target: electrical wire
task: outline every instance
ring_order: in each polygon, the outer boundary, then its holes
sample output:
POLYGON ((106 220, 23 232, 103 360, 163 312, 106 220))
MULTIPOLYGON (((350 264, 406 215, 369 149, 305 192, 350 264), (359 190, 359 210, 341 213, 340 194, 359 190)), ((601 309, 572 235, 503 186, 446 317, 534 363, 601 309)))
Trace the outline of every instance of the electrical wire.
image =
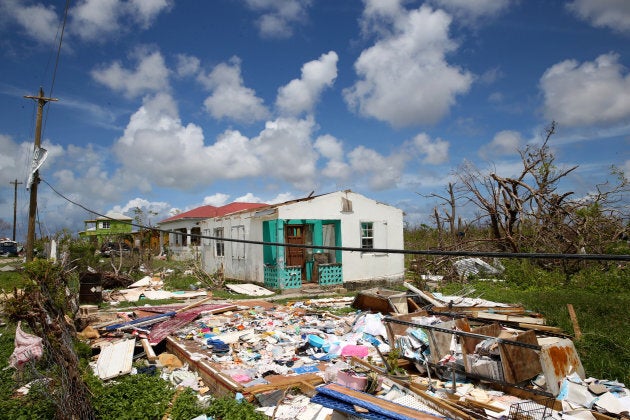
MULTIPOLYGON (((472 251, 418 250, 371 248, 368 252, 414 255, 447 256, 470 257, 520 258, 547 259, 617 261, 630 261, 630 255, 604 254, 566 254, 544 253, 520 253, 498 252, 472 251)), ((320 245, 295 244, 280 242, 260 241, 193 234, 176 233, 176 234, 193 238, 268 246, 275 246, 310 249, 320 249, 337 251, 366 252, 366 248, 328 246, 320 245)), ((143 225, 138 223, 122 221, 115 219, 88 208, 81 204, 72 200, 59 192, 45 180, 41 179, 52 191, 63 199, 79 207, 88 212, 109 220, 114 220, 120 223, 129 225, 133 227, 171 234, 173 231, 143 225)))

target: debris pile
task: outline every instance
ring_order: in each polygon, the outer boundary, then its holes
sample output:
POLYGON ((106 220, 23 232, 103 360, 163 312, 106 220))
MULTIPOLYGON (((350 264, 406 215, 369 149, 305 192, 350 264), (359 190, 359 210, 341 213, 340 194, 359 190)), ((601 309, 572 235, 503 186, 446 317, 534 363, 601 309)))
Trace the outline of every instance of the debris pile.
MULTIPOLYGON (((408 292, 370 289, 352 298, 334 298, 276 304, 269 300, 223 301, 209 296, 187 305, 141 306, 125 311, 87 311, 92 319, 99 318, 83 331, 82 335, 95 349, 94 370, 102 380, 108 380, 124 374, 158 374, 178 386, 189 387, 203 396, 232 394, 256 403, 262 412, 277 419, 321 419, 334 412, 361 418, 452 418, 456 419, 541 418, 568 418, 591 419, 622 418, 630 409, 630 391, 621 383, 586 378, 571 339, 556 328, 545 325, 544 318, 521 307, 462 296, 447 296, 424 292, 407 283, 408 292)), ((140 288, 147 297, 154 280, 146 280, 128 289, 140 288)))

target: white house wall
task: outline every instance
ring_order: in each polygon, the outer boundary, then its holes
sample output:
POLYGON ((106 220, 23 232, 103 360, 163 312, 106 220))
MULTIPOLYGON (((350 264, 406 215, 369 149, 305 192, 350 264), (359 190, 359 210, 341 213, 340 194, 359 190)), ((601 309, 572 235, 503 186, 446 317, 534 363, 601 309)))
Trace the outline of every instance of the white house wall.
MULTIPOLYGON (((397 249, 402 250, 404 246, 403 233, 403 215, 402 210, 370 199, 358 194, 350 192, 337 192, 317 197, 311 200, 292 203, 284 205, 278 207, 278 219, 324 219, 341 220, 342 247, 361 248, 361 222, 374 222, 374 247, 378 249, 397 249), (350 199, 352 206, 352 212, 342 212, 342 198, 350 199)), ((377 279, 402 279, 404 275, 404 254, 342 251, 342 271, 344 282, 377 279)))
MULTIPOLYGON (((224 257, 216 257, 216 240, 203 239, 202 256, 205 271, 212 274, 222 269, 227 278, 263 283, 264 279, 263 251, 261 245, 245 244, 234 242, 224 241, 224 257), (240 258, 239 246, 244 248, 244 258, 240 258)), ((244 239, 262 241, 262 223, 252 223, 251 212, 244 212, 234 216, 228 216, 216 219, 208 219, 200 223, 203 236, 214 236, 215 228, 224 228, 224 238, 231 238, 233 233, 240 232, 240 226, 244 229, 244 239)))
MULTIPOLYGON (((246 240, 262 241, 262 220, 312 219, 327 220, 341 220, 342 247, 361 248, 361 222, 374 222, 374 247, 378 249, 403 249, 403 214, 400 209, 369 199, 359 194, 348 192, 336 192, 297 202, 282 204, 275 207, 275 212, 271 212, 262 218, 253 216, 259 209, 239 213, 215 219, 208 219, 200 223, 203 236, 214 236, 214 229, 223 227, 225 238, 231 238, 232 227, 243 226, 246 240), (342 212, 342 197, 352 202, 352 212, 342 212)), ((211 274, 222 268, 227 278, 264 283, 264 271, 263 246, 255 244, 245 244, 245 258, 236 258, 231 242, 224 242, 224 257, 215 257, 215 240, 203 239, 202 256, 204 269, 211 274)), ((402 279, 404 274, 404 254, 343 251, 342 256, 342 273, 344 282, 379 279, 402 279)))

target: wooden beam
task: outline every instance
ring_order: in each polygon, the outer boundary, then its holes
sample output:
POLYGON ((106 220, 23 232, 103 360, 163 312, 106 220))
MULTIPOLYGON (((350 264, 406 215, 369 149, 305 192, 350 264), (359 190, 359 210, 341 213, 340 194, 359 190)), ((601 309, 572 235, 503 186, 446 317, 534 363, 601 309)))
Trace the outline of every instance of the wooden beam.
POLYGON ((572 304, 567 304, 567 306, 571 320, 572 321, 575 335, 575 338, 579 340, 579 338, 580 340, 582 335, 580 327, 578 323, 577 317, 574 309, 572 304))

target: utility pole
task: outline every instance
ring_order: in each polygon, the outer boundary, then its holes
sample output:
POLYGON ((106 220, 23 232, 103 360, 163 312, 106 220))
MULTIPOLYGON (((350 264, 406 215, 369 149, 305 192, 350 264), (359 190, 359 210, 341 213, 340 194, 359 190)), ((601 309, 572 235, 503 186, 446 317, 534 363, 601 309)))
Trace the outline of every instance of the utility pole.
MULTIPOLYGON (((28 219, 28 227, 26 247, 26 262, 32 261, 33 257, 33 251, 35 239, 35 222, 37 206, 37 189, 39 181, 39 173, 37 168, 32 175, 32 183, 30 187, 29 214, 28 219)), ((36 156, 41 146, 41 137, 43 110, 45 104, 50 101, 57 101, 57 99, 44 97, 44 93, 43 88, 40 87, 39 94, 38 96, 23 96, 26 98, 36 100, 38 105, 36 120, 35 136, 34 149, 36 156)))
POLYGON ((18 182, 16 178, 15 181, 9 183, 13 185, 14 185, 14 194, 13 223, 12 240, 16 242, 16 225, 17 203, 17 186, 23 182, 18 182))

